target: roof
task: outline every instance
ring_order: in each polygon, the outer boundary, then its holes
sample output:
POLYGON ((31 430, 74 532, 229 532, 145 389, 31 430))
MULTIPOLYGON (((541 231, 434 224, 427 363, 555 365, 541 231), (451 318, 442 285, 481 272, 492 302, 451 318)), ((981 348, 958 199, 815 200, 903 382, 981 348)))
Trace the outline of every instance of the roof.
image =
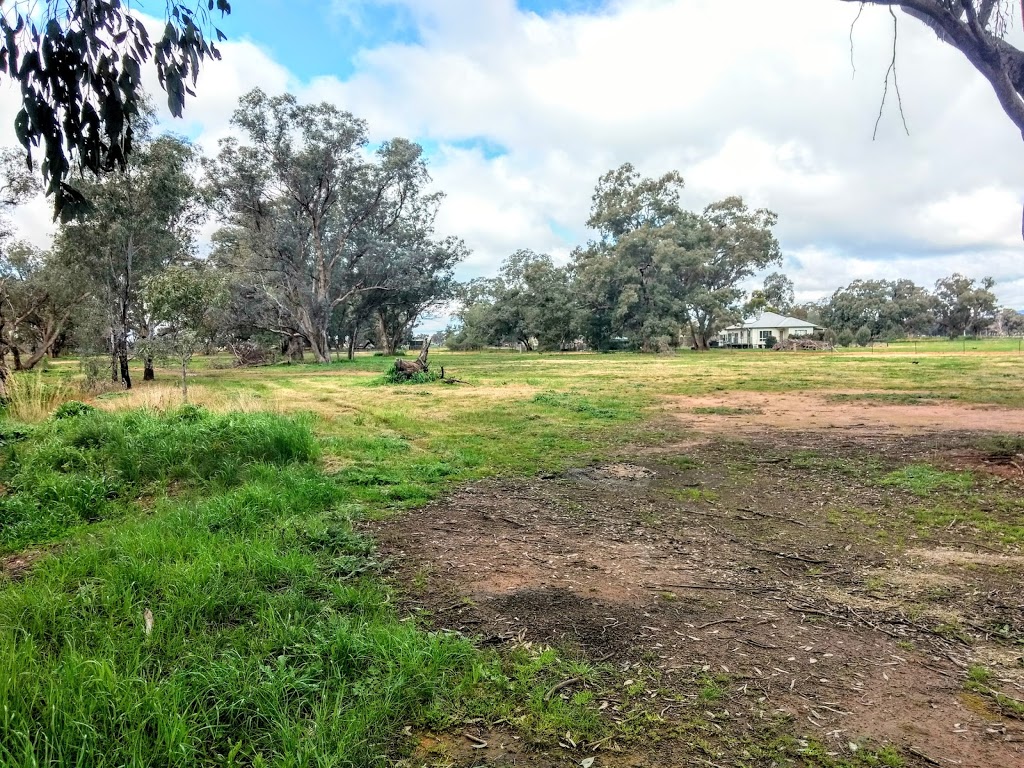
POLYGON ((810 321, 766 311, 757 316, 744 320, 742 324, 730 326, 724 330, 754 329, 763 329, 820 327, 810 321))

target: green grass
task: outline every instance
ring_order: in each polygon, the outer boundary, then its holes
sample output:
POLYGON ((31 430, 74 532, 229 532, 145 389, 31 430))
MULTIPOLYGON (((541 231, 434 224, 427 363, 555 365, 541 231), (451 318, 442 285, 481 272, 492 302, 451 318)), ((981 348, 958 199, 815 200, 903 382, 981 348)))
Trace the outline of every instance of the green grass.
POLYGON ((125 505, 140 496, 175 486, 188 487, 207 483, 226 488, 244 482, 249 465, 258 464, 282 465, 317 458, 320 448, 306 423, 271 414, 212 415, 190 405, 165 413, 132 412, 114 415, 92 411, 50 420, 32 429, 32 439, 8 443, 0 470, 0 480, 9 491, 0 498, 0 553, 58 539, 77 526, 125 513, 125 505))
MULTIPOLYGON (((380 381, 393 359, 367 356, 328 365, 278 365, 252 370, 220 369, 218 360, 199 358, 190 388, 211 410, 138 410, 162 383, 90 402, 115 412, 87 412, 54 421, 33 414, 31 425, 0 421, 1 545, 5 553, 40 546, 43 554, 21 580, 0 585, 0 730, 0 765, 389 765, 407 749, 403 728, 443 728, 472 718, 513 726, 523 737, 548 743, 568 731, 581 741, 603 737, 610 725, 598 715, 594 695, 605 675, 550 649, 519 647, 504 655, 482 651, 460 636, 430 631, 398 613, 378 555, 353 524, 421 505, 458 483, 494 475, 521 476, 586 464, 623 445, 671 436, 671 429, 637 435, 631 427, 671 397, 722 393, 863 390, 915 401, 944 391, 964 402, 1024 407, 1024 358, 1004 343, 969 342, 966 354, 941 341, 908 361, 908 346, 808 356, 726 351, 668 357, 435 352, 430 362, 471 385, 386 385, 380 381), (584 682, 548 699, 551 686, 575 676, 584 682)), ((969 523, 1019 538, 1011 502, 983 513, 970 475, 908 468, 888 474, 878 465, 809 454, 793 458, 797 465, 878 479, 928 499, 927 526, 947 520, 946 492, 977 509, 969 523)), ((899 765, 885 750, 832 759, 812 743, 769 732, 734 745, 753 764, 778 759, 819 766, 899 765)), ((721 709, 729 688, 712 680, 701 698, 721 709)), ((56 363, 45 376, 67 384, 78 368, 70 361, 56 363)), ((179 401, 170 372, 158 371, 170 403, 179 401)), ((615 729, 648 732, 643 712, 615 729)), ((691 456, 658 459, 684 470, 700 466, 691 456)), ((682 489, 690 501, 712 499, 697 489, 682 489)), ((707 723, 694 738, 721 739, 707 723)))
POLYGON ((919 496, 928 496, 941 491, 966 493, 973 487, 975 479, 972 473, 966 472, 943 471, 926 464, 914 464, 884 475, 879 481, 881 485, 907 491, 919 496))

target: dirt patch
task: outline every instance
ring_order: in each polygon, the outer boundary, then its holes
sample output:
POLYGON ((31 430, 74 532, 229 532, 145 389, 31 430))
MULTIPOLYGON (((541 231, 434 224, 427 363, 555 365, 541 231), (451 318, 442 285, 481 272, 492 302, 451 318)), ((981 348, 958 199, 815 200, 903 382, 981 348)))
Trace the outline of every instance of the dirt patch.
POLYGON ((0 558, 0 578, 16 581, 23 579, 31 570, 36 562, 46 554, 43 550, 31 550, 0 558))
POLYGON ((941 548, 933 549, 922 549, 917 548, 906 551, 907 556, 950 565, 1024 566, 1024 556, 974 552, 941 548))
MULTIPOLYGON (((814 431, 836 429, 851 430, 868 434, 974 431, 981 432, 1024 432, 1024 410, 969 405, 951 401, 933 401, 911 404, 904 404, 873 400, 838 400, 826 393, 729 392, 706 396, 669 397, 667 409, 684 425, 708 434, 736 433, 751 434, 777 430, 814 431), (763 413, 747 413, 745 409, 762 409, 763 413), (725 413, 711 412, 716 408, 729 411, 725 413)), ((871 393, 845 392, 839 394, 854 395, 871 393)))
MULTIPOLYGON (((629 461, 515 483, 486 482, 470 486, 426 508, 372 527, 384 553, 395 556, 401 584, 420 584, 406 593, 407 607, 437 626, 460 631, 486 644, 544 642, 624 671, 623 676, 649 675, 662 695, 656 710, 674 765, 690 765, 687 741, 672 737, 711 715, 723 735, 739 737, 764 718, 785 717, 793 734, 814 739, 837 754, 848 753, 849 744, 895 745, 910 765, 932 758, 967 767, 1024 766, 1024 726, 963 696, 968 666, 990 664, 1008 695, 1019 696, 1011 669, 1024 627, 1019 574, 1024 555, 1011 549, 998 552, 954 528, 923 534, 903 511, 911 497, 857 481, 848 473, 869 454, 883 461, 912 461, 949 447, 929 437, 898 434, 888 438, 841 431, 835 439, 794 429, 772 434, 771 441, 691 443, 678 462, 667 440, 641 464, 629 461), (713 706, 701 698, 699 679, 721 676, 722 699, 713 706), (775 456, 797 455, 781 472, 775 456), (808 464, 808 444, 821 452, 808 464)), ((949 434, 953 445, 970 438, 949 434)))

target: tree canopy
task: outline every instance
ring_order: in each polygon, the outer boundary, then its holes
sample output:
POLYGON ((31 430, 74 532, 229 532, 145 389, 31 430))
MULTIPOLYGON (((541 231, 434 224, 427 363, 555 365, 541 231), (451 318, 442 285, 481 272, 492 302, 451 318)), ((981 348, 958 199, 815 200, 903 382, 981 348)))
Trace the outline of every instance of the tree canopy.
POLYGON ((74 171, 88 170, 95 174, 125 168, 137 138, 138 121, 143 114, 142 66, 152 61, 172 115, 180 116, 204 60, 221 58, 213 39, 227 39, 212 23, 212 14, 226 15, 232 10, 228 0, 200 0, 167 3, 164 33, 154 43, 142 20, 132 12, 128 0, 49 0, 38 17, 38 4, 30 0, 15 0, 2 4, 0 24, 0 71, 20 85, 22 107, 15 118, 15 130, 30 169, 38 162, 48 195, 53 195, 55 215, 66 220, 83 211, 87 202, 80 185, 71 181, 74 171))

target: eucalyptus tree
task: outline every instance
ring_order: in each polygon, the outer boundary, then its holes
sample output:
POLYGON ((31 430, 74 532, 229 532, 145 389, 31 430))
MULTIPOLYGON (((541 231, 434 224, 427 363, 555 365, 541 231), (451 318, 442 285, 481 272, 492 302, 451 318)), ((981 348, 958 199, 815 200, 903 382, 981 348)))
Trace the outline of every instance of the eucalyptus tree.
POLYGON ((221 57, 212 38, 227 39, 213 23, 214 9, 222 16, 231 12, 229 0, 170 1, 165 4, 166 23, 159 41, 151 40, 144 21, 135 14, 128 0, 49 0, 43 4, 32 0, 8 0, 0 5, 0 75, 19 84, 22 104, 13 124, 29 167, 34 165, 37 148, 41 148, 42 160, 39 164, 48 194, 54 196, 55 214, 67 220, 84 211, 89 192, 74 181, 75 170, 97 174, 125 168, 145 123, 145 97, 142 86, 142 66, 152 60, 171 113, 179 117, 203 61, 221 57))
MULTIPOLYGON (((935 32, 939 40, 959 50, 975 69, 988 81, 1005 113, 1024 135, 1024 52, 1007 40, 1019 0, 839 0, 839 2, 857 3, 863 11, 864 6, 884 6, 892 16, 895 36, 896 22, 895 7, 922 22, 935 32)), ((895 43, 894 39, 893 62, 887 74, 886 87, 890 76, 895 77, 895 43)))
POLYGON ((838 333, 845 329, 854 333, 866 325, 874 338, 895 338, 913 334, 928 334, 936 326, 935 297, 924 288, 907 279, 893 280, 855 280, 847 286, 836 290, 822 306, 821 322, 838 333))
POLYGON ((66 333, 73 314, 91 294, 80 268, 69 271, 55 261, 51 253, 42 251, 26 243, 15 243, 4 249, 0 259, 0 366, 6 368, 6 354, 12 355, 15 370, 30 370, 48 354, 52 354, 61 337, 66 333))
MULTIPOLYGON (((128 364, 133 339, 147 337, 152 333, 153 322, 140 298, 140 282, 148 276, 191 256, 196 228, 204 216, 194 179, 195 155, 193 147, 180 138, 167 135, 142 141, 131 155, 123 172, 81 179, 78 183, 89 199, 89 212, 62 224, 55 237, 54 256, 69 269, 80 269, 93 287, 94 294, 105 310, 112 361, 112 377, 131 389, 132 382, 128 364)), ((152 378, 152 360, 146 357, 146 378, 152 378)))
POLYGON ((708 205, 697 219, 667 232, 668 250, 671 254, 666 269, 679 285, 677 297, 695 347, 699 350, 708 350, 710 340, 726 322, 738 319, 741 313, 739 303, 744 293, 739 284, 756 273, 781 261, 780 246, 772 231, 778 215, 766 209, 750 210, 740 197, 733 196, 708 205))
POLYGON ((692 221, 692 215, 681 207, 680 194, 685 182, 675 170, 656 178, 644 178, 631 164, 627 163, 602 175, 597 184, 587 225, 598 232, 599 239, 588 247, 577 252, 573 268, 579 279, 585 307, 602 319, 596 322, 586 319, 581 323, 591 343, 605 344, 612 340, 607 331, 632 337, 643 350, 653 350, 661 337, 677 337, 682 318, 675 286, 664 271, 666 259, 665 234, 671 228, 679 240, 692 221))
POLYGON ((995 321, 997 314, 997 298, 991 289, 995 286, 995 279, 988 277, 977 280, 956 273, 939 280, 935 283, 936 316, 940 329, 951 338, 960 335, 976 335, 986 329, 995 321))
POLYGON ((180 365, 182 398, 188 402, 188 367, 194 354, 203 347, 213 331, 217 305, 222 293, 220 276, 201 262, 196 261, 188 264, 173 265, 147 278, 142 284, 142 296, 150 316, 154 319, 155 331, 147 341, 151 354, 172 358, 180 365))
POLYGON ((392 288, 375 265, 385 264, 404 252, 414 231, 419 236, 431 229, 439 197, 426 191, 429 180, 421 146, 402 138, 391 139, 370 153, 365 122, 330 104, 304 105, 289 94, 271 97, 257 89, 244 96, 231 121, 244 140, 234 137, 221 140, 218 156, 206 162, 206 178, 212 204, 232 234, 236 259, 231 265, 240 279, 250 284, 278 314, 282 331, 294 329, 309 347, 318 363, 329 362, 331 320, 358 300, 364 292, 392 288))

